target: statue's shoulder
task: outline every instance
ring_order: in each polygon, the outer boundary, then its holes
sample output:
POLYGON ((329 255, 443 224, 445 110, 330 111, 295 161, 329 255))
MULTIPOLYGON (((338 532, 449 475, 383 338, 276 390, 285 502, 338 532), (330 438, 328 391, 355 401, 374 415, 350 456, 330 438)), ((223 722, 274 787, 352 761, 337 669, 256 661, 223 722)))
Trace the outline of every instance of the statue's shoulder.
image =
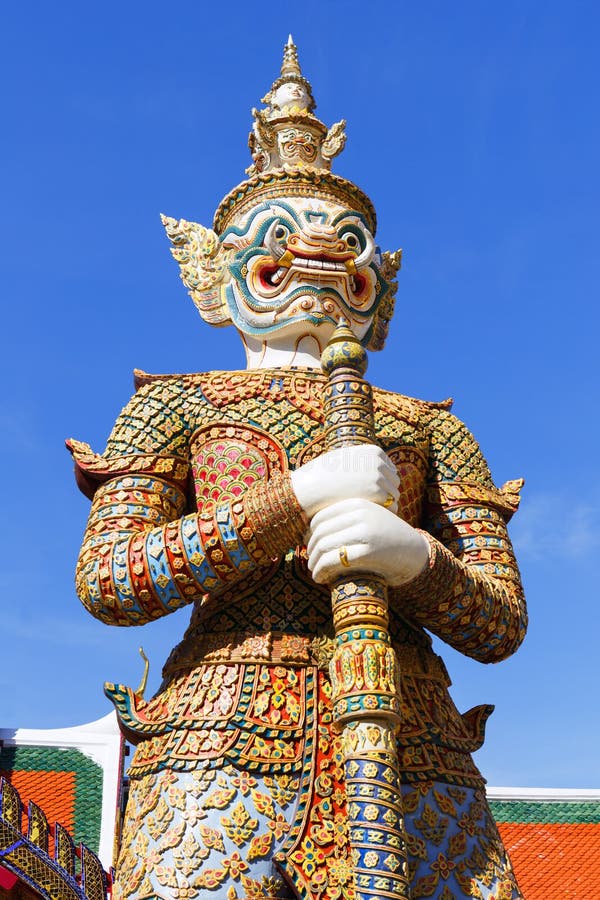
POLYGON ((469 503, 484 503, 498 510, 507 522, 519 506, 521 490, 524 484, 523 478, 507 481, 500 489, 495 486, 486 460, 477 441, 465 423, 451 412, 453 399, 438 402, 424 401, 392 394, 390 396, 404 402, 414 413, 422 432, 426 433, 431 463, 432 497, 453 503, 459 500, 469 503))
POLYGON ((453 399, 449 398, 439 401, 430 401, 416 398, 379 388, 374 388, 374 399, 376 408, 409 421, 423 424, 430 421, 438 413, 445 413, 449 414, 453 404, 453 399))
POLYGON ((213 373, 171 373, 167 374, 149 373, 141 369, 135 368, 133 372, 134 387, 136 392, 152 393, 154 388, 159 391, 162 387, 171 393, 178 394, 191 393, 211 378, 213 373))
POLYGON ((185 398, 196 402, 215 403, 220 406, 220 401, 237 392, 242 384, 251 389, 253 381, 262 381, 265 377, 263 373, 250 373, 244 370, 240 371, 218 370, 203 372, 167 374, 152 374, 136 368, 133 373, 136 394, 159 396, 171 396, 174 400, 178 397, 185 398))
POLYGON ((205 402, 185 375, 151 375, 136 369, 134 373, 135 393, 119 413, 112 429, 104 453, 96 453, 86 442, 70 439, 65 443, 74 458, 77 481, 81 490, 91 498, 100 484, 116 476, 133 475, 155 476, 183 488, 187 481, 189 465, 189 441, 200 412, 197 407, 205 402))
POLYGON ((135 405, 142 407, 167 406, 172 415, 185 411, 186 417, 191 421, 200 417, 210 408, 218 408, 236 393, 231 372, 224 371, 160 374, 149 373, 137 368, 133 372, 135 392, 131 402, 135 405))

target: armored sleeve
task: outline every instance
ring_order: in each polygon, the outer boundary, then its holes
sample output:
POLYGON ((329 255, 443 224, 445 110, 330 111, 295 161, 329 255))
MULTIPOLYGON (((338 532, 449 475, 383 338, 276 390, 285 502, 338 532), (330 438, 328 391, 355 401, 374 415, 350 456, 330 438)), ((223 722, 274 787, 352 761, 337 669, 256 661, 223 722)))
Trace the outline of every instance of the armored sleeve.
POLYGON ((182 386, 172 384, 151 384, 141 389, 121 412, 102 456, 93 453, 88 445, 73 440, 66 442, 75 459, 78 485, 93 501, 76 571, 76 590, 85 607, 97 618, 112 625, 138 625, 153 620, 241 578, 257 566, 266 565, 290 547, 300 543, 308 522, 297 502, 287 474, 253 485, 243 497, 218 503, 210 502, 198 512, 188 490, 190 429, 182 386))
POLYGON ((423 523, 424 533, 430 544, 430 558, 428 568, 413 580, 396 591, 396 599, 411 618, 463 653, 484 662, 496 662, 512 654, 522 642, 527 624, 527 615, 519 572, 506 526, 507 521, 518 506, 522 480, 507 482, 501 490, 495 487, 486 462, 474 438, 463 424, 446 410, 435 410, 428 423, 430 454, 423 523))

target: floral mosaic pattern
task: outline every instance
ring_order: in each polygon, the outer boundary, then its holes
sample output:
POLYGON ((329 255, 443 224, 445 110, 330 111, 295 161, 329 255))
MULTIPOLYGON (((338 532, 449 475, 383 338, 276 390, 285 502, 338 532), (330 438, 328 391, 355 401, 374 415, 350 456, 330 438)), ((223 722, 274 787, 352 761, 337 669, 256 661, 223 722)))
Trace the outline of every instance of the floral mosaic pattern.
MULTIPOLYGON (((254 488, 269 469, 269 481, 322 451, 322 376, 308 372, 263 371, 149 379, 120 416, 103 457, 74 446, 82 484, 96 495, 86 538, 85 567, 93 563, 108 589, 95 595, 90 608, 107 622, 143 622, 184 601, 195 604, 190 629, 167 663, 163 691, 147 704, 128 689, 112 686, 122 722, 139 743, 132 769, 132 790, 116 889, 122 898, 285 897, 288 883, 305 900, 352 898, 344 797, 327 718, 326 675, 332 633, 329 592, 311 582, 301 547, 274 559, 256 549, 256 524, 242 503, 241 466, 246 459, 254 488), (187 477, 202 464, 202 478, 222 485, 222 495, 196 496, 187 477), (110 587, 130 577, 138 594, 129 610, 110 587), (295 805, 276 799, 284 778, 297 779, 295 805), (317 696, 296 689, 319 669, 322 685, 317 696), (202 806, 215 791, 233 792, 222 809, 202 806), (222 457, 228 428, 237 450, 228 463, 222 457), (232 780, 248 776, 257 782, 245 796, 232 780), (122 562, 117 550, 122 539, 136 552, 122 562), (212 780, 199 792, 195 780, 212 780)), ((496 489, 476 442, 444 404, 429 404, 375 390, 376 436, 403 474, 400 514, 431 535, 432 568, 403 589, 390 592, 390 630, 402 677, 402 715, 399 753, 409 794, 422 782, 444 783, 457 790, 478 791, 483 782, 469 755, 482 742, 485 706, 460 717, 448 694, 449 679, 424 629, 433 630, 454 646, 483 660, 497 660, 513 652, 523 635, 526 621, 520 583, 505 524, 516 505, 517 485, 496 489)), ((512 876, 495 853, 487 812, 476 815, 479 833, 459 855, 461 837, 438 845, 413 826, 418 865, 412 876, 423 896, 477 896, 498 900, 512 876), (494 863, 491 869, 475 865, 480 858, 494 863), (468 884, 474 870, 484 875, 468 884)), ((425 812, 406 814, 436 832, 425 812)), ((457 817, 446 812, 448 832, 450 836, 457 817)), ((466 809, 452 797, 459 821, 466 809)))
POLYGON ((486 801, 484 791, 432 782, 424 782, 417 785, 405 786, 403 795, 412 898, 435 898, 439 900, 456 900, 465 896, 481 900, 520 900, 521 895, 496 826, 486 801))
POLYGON ((219 770, 203 768, 191 773, 162 772, 157 775, 146 775, 132 784, 113 900, 128 898, 168 898, 172 900, 192 900, 203 896, 228 897, 245 896, 282 898, 293 897, 273 867, 273 850, 290 830, 298 797, 298 779, 290 776, 260 777, 226 766, 219 770))

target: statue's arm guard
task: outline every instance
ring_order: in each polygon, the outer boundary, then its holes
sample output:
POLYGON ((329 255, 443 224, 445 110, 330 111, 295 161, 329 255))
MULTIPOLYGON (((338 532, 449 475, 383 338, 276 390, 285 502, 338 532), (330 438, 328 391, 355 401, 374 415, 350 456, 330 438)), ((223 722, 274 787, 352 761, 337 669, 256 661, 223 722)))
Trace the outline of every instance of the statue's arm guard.
POLYGON ((239 500, 208 504, 201 512, 190 512, 188 496, 188 429, 183 415, 177 411, 178 394, 169 397, 169 388, 161 385, 142 389, 124 409, 113 430, 104 455, 95 455, 87 445, 74 441, 66 442, 75 459, 78 484, 93 502, 77 566, 76 590, 85 607, 97 618, 112 625, 138 625, 163 616, 221 587, 244 577, 257 566, 270 566, 272 560, 301 542, 308 523, 295 498, 288 474, 255 484, 239 500))
POLYGON ((483 662, 496 662, 512 654, 522 642, 527 626, 527 612, 519 573, 506 525, 518 505, 522 480, 507 482, 501 490, 494 486, 487 464, 474 438, 463 424, 446 410, 437 410, 430 421, 430 474, 427 486, 423 532, 431 545, 429 567, 415 579, 394 592, 399 607, 413 619, 465 654, 483 662))

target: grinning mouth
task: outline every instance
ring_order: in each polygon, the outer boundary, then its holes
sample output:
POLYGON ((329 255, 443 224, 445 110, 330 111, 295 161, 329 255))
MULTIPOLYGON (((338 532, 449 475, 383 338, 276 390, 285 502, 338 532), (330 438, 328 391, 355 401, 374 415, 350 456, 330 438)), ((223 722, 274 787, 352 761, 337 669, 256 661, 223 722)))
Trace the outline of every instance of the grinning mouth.
POLYGON ((337 276, 342 274, 348 278, 352 292, 357 296, 363 292, 368 284, 367 279, 358 274, 360 268, 368 264, 372 259, 375 249, 372 235, 363 228, 364 242, 359 252, 344 246, 348 242, 336 237, 334 232, 317 235, 291 235, 285 245, 278 240, 278 232, 282 227, 279 219, 275 219, 264 234, 263 243, 269 253, 274 269, 267 263, 267 269, 260 267, 258 274, 264 289, 274 289, 286 281, 286 275, 290 270, 303 271, 306 275, 321 272, 337 276), (323 249, 323 243, 329 246, 323 249))
POLYGON ((336 261, 322 254, 318 256, 305 256, 294 253, 294 257, 291 265, 303 269, 317 269, 337 272, 338 271, 346 272, 347 268, 344 261, 336 261))
POLYGON ((350 273, 345 262, 333 260, 329 257, 322 255, 318 258, 312 257, 304 257, 294 254, 292 261, 285 265, 275 262, 268 262, 258 267, 257 273, 261 286, 268 291, 280 286, 286 275, 292 271, 297 271, 315 274, 319 272, 329 273, 348 278, 352 292, 358 297, 364 292, 368 283, 366 277, 357 272, 350 273))
POLYGON ((293 255, 295 261, 302 260, 308 262, 313 262, 322 263, 334 269, 345 268, 347 260, 355 260, 356 254, 351 251, 329 254, 324 252, 314 253, 293 248, 293 250, 288 247, 288 251, 293 255))

